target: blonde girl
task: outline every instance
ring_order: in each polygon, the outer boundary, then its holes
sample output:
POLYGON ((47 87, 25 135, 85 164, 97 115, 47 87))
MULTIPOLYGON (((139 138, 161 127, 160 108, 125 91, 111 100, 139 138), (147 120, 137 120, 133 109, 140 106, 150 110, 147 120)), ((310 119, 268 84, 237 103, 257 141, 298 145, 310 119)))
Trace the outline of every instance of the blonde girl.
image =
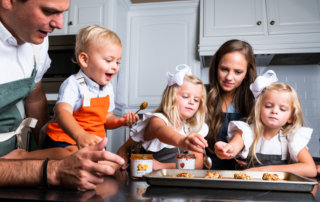
POLYGON ((276 83, 277 79, 275 74, 271 69, 262 76, 258 77, 254 83, 250 87, 257 99, 254 107, 248 119, 248 123, 238 121, 230 122, 228 138, 232 138, 229 143, 219 142, 215 144, 216 153, 219 158, 228 159, 238 156, 247 159, 248 167, 254 167, 249 170, 268 171, 281 171, 292 172, 304 176, 311 177, 315 177, 317 173, 315 164, 312 157, 307 148, 313 130, 311 128, 303 127, 303 118, 299 98, 295 90, 289 85, 282 83, 276 83))
POLYGON ((168 84, 164 91, 160 105, 153 113, 148 113, 144 114, 143 120, 131 129, 131 139, 119 149, 118 154, 127 160, 127 152, 134 141, 138 142, 142 142, 142 146, 146 153, 151 153, 156 160, 154 163, 154 169, 167 168, 175 168, 175 155, 184 151, 194 151, 196 158, 196 168, 202 168, 203 162, 203 148, 207 146, 207 141, 203 138, 207 135, 208 129, 207 125, 204 123, 206 114, 206 91, 202 81, 191 75, 191 68, 185 65, 178 65, 176 74, 168 74, 168 84))

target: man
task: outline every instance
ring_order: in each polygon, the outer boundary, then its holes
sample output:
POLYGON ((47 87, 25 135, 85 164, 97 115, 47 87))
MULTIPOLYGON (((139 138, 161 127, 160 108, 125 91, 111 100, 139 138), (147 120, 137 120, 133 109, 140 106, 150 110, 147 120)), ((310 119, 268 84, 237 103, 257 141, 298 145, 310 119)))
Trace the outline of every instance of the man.
MULTIPOLYGON (((36 118, 39 122, 33 132, 37 135, 41 127, 48 119, 47 102, 41 86, 41 80, 43 75, 49 67, 51 61, 47 55, 48 43, 47 35, 52 32, 56 28, 61 29, 63 25, 63 20, 62 13, 69 8, 69 0, 0 0, 0 115, 0 156, 3 156, 16 148, 16 141, 20 142, 20 131, 23 127, 36 125, 34 119, 27 119, 23 120, 24 116, 36 118)), ((120 165, 124 163, 123 159, 116 155, 103 150, 107 142, 106 138, 98 144, 83 149, 66 159, 53 161, 33 160, 0 160, 0 186, 38 186, 42 184, 50 186, 66 186, 81 190, 94 189, 96 185, 102 182, 101 174, 113 174, 118 164, 120 165), (98 161, 106 161, 110 163, 99 164, 98 161)))

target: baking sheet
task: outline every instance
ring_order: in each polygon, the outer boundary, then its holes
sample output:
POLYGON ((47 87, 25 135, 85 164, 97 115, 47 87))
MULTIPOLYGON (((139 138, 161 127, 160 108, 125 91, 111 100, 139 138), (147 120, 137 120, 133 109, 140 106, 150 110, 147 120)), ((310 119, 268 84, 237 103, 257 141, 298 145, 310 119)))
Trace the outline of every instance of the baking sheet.
POLYGON ((216 170, 222 177, 222 179, 217 179, 203 178, 207 175, 207 170, 166 169, 162 169, 145 175, 146 180, 150 185, 186 187, 218 188, 229 189, 238 189, 261 190, 288 191, 301 192, 311 192, 318 183, 317 181, 288 172, 277 172, 255 171, 246 171, 224 170, 216 170), (278 174, 280 181, 270 181, 262 180, 263 173, 278 174), (252 178, 251 180, 234 179, 233 177, 235 173, 239 173, 244 172, 252 178), (193 178, 187 178, 177 177, 175 176, 180 173, 189 173, 193 175, 193 178))

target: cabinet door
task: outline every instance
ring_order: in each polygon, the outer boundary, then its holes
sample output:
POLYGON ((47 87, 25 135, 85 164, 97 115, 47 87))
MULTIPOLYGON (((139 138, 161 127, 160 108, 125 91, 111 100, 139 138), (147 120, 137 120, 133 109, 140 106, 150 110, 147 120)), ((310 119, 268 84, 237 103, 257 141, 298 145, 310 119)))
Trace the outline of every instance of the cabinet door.
POLYGON ((286 34, 305 33, 309 33, 320 32, 320 0, 266 0, 267 13, 268 25, 268 32, 270 35, 277 34, 286 34))
POLYGON ((147 9, 143 12, 132 13, 130 30, 131 34, 130 41, 130 53, 129 92, 129 106, 139 106, 141 102, 146 101, 149 103, 150 107, 159 105, 162 97, 162 93, 167 84, 166 72, 175 72, 176 65, 181 64, 187 64, 191 66, 195 75, 196 72, 194 51, 196 42, 196 7, 189 8, 177 8, 170 10, 159 8, 153 10, 149 12, 147 9))
POLYGON ((204 37, 219 36, 223 36, 264 35, 264 20, 263 18, 264 14, 263 1, 261 0, 204 0, 203 4, 204 16, 204 37))
POLYGON ((69 13, 68 30, 69 28, 68 33, 71 34, 77 34, 78 30, 85 26, 93 24, 101 25, 105 25, 105 21, 107 12, 107 6, 108 0, 71 0, 70 3, 69 13))

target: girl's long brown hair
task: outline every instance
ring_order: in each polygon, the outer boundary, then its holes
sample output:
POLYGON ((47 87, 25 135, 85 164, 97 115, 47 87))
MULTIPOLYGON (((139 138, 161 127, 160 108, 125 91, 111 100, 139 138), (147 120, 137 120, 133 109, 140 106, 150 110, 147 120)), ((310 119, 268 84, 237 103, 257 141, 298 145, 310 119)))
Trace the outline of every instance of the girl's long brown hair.
POLYGON ((229 40, 222 45, 213 56, 211 60, 209 71, 209 78, 210 90, 208 94, 208 99, 207 103, 208 111, 208 117, 209 133, 206 138, 208 141, 209 147, 213 148, 215 142, 218 134, 222 126, 223 122, 223 113, 222 108, 224 92, 220 86, 219 87, 217 72, 218 66, 223 56, 229 53, 237 51, 245 56, 247 63, 247 72, 245 77, 240 86, 236 90, 234 99, 235 105, 235 110, 240 113, 241 117, 247 117, 249 114, 254 103, 254 98, 252 93, 249 88, 250 84, 255 80, 257 74, 255 60, 252 48, 247 42, 239 40, 229 40))

